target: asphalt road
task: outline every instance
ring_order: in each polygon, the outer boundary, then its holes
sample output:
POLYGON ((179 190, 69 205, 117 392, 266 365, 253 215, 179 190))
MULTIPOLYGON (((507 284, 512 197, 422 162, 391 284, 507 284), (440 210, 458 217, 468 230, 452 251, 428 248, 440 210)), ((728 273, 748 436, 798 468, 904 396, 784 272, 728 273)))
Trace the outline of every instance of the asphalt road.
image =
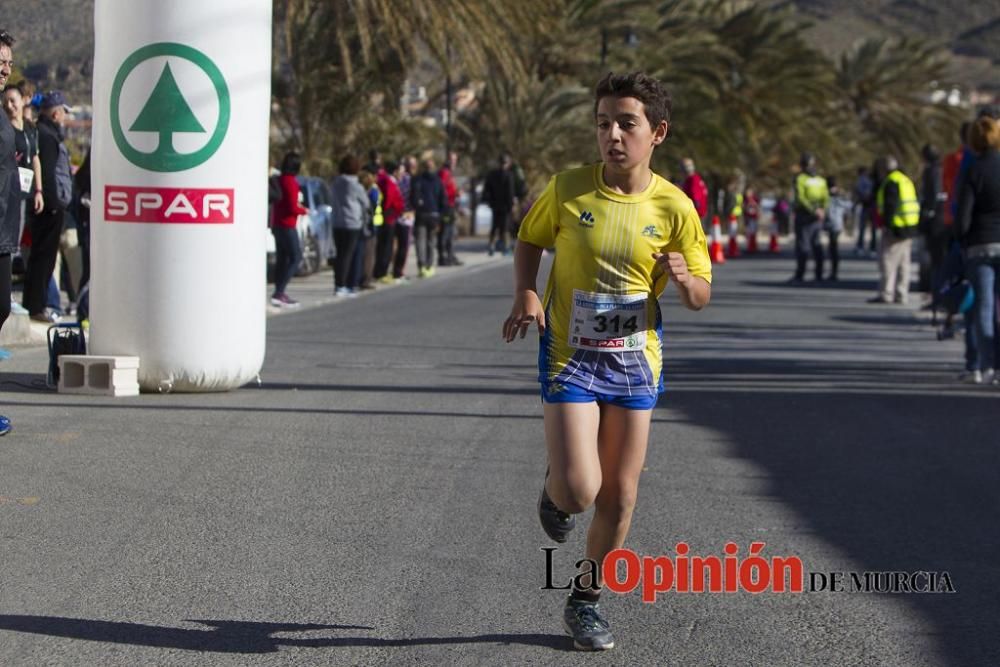
MULTIPOLYGON (((664 298, 668 389, 655 413, 648 459, 628 547, 643 555, 671 555, 678 540, 690 544, 692 554, 721 555, 724 543, 766 542, 765 556, 799 556, 808 572, 948 571, 956 594, 801 593, 663 594, 651 605, 632 595, 604 595, 619 647, 605 655, 574 653, 559 624, 563 593, 545 590, 545 541, 534 512, 545 463, 531 340, 506 346, 498 335, 509 305, 510 263, 500 259, 410 285, 270 319, 263 387, 212 395, 148 395, 127 399, 72 397, 37 390, 47 360, 42 349, 21 349, 0 368, 0 404, 17 429, 0 441, 0 665, 727 665, 991 665, 1000 659, 998 497, 1000 389, 958 385, 961 345, 937 340, 915 309, 866 305, 876 270, 872 261, 847 260, 838 285, 787 287, 790 259, 741 259, 717 268, 713 302, 703 313, 683 312, 672 295, 664 298)), ((583 549, 583 529, 553 555, 556 577, 568 579, 583 549)))

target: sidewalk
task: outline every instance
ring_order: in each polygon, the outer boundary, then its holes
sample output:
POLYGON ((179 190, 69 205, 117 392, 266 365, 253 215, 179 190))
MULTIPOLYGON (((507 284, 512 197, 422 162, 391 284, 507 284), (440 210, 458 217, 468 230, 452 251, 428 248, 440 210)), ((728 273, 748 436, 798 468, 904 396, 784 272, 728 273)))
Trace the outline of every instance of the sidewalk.
MULTIPOLYGON (((408 285, 404 283, 384 285, 379 283, 374 289, 362 290, 353 297, 334 297, 333 272, 328 266, 308 276, 294 278, 288 287, 288 295, 300 303, 297 307, 277 307, 270 305, 270 296, 273 291, 273 285, 269 283, 265 294, 268 316, 277 316, 318 307, 332 303, 347 302, 362 298, 376 291, 391 289, 405 289, 408 285)), ((467 237, 456 240, 454 247, 456 255, 464 266, 436 267, 434 276, 424 279, 417 277, 417 264, 415 251, 412 244, 406 265, 404 275, 413 283, 425 281, 432 282, 451 277, 485 266, 505 262, 512 264, 512 256, 504 256, 496 254, 491 257, 486 252, 487 240, 482 237, 467 237)))
MULTIPOLYGON (((290 296, 300 303, 300 307, 280 308, 270 305, 270 296, 273 291, 273 284, 268 284, 263 295, 269 317, 318 307, 337 302, 354 300, 354 298, 338 298, 333 295, 333 271, 325 267, 319 271, 308 276, 294 278, 288 289, 290 296)), ((511 257, 499 255, 489 256, 486 251, 486 239, 479 237, 466 237, 455 241, 455 253, 464 265, 455 267, 437 267, 435 276, 427 279, 417 278, 415 249, 411 247, 407 262, 405 275, 415 282, 421 280, 437 281, 484 265, 512 261, 511 257)), ((28 315, 11 313, 0 332, 0 347, 36 347, 45 345, 49 324, 32 321, 28 315)), ((377 290, 405 288, 405 284, 379 285, 375 290, 363 290, 355 297, 360 299, 377 290)), ((75 322, 76 318, 71 316, 62 318, 63 323, 75 322)), ((12 298, 20 303, 19 285, 12 298)))

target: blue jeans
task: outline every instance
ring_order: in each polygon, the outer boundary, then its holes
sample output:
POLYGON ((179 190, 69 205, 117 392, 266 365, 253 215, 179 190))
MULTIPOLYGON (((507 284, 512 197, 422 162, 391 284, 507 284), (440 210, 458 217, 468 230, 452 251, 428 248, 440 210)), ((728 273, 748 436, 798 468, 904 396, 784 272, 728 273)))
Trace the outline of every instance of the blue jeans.
POLYGON ((996 321, 997 313, 996 300, 1000 290, 1000 257, 985 257, 967 260, 967 275, 975 291, 975 303, 973 307, 973 317, 975 325, 976 342, 978 346, 979 369, 983 371, 996 368, 1000 355, 1000 337, 996 336, 997 330, 996 321))
POLYGON ((283 294, 288 284, 297 271, 302 258, 302 253, 297 228, 272 227, 272 233, 275 239, 276 254, 275 263, 275 294, 283 294))

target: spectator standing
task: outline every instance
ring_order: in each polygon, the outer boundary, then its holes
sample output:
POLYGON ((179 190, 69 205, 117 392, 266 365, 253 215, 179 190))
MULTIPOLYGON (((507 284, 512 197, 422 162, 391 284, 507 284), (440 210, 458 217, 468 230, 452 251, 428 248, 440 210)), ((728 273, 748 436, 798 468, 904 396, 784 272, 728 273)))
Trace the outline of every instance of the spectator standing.
MULTIPOLYGON (((5 114, 0 114, 0 330, 8 317, 11 306, 11 255, 18 249, 19 241, 20 212, 22 197, 16 154, 17 150, 14 128, 5 114)), ((13 37, 4 30, 0 29, 0 88, 5 87, 13 67, 13 37)), ((11 424, 7 416, 0 416, 0 436, 5 435, 11 430, 11 424)))
POLYGON ((978 347, 978 369, 972 373, 972 383, 983 384, 997 381, 996 371, 1000 358, 1000 339, 997 335, 996 313, 996 300, 1000 292, 1000 123, 987 115, 981 115, 972 125, 969 132, 969 145, 977 158, 964 173, 958 191, 958 204, 955 221, 956 230, 964 248, 967 275, 974 288, 975 296, 974 314, 975 336, 978 347))
POLYGON ((817 173, 816 160, 811 153, 803 153, 800 159, 801 171, 795 179, 794 223, 796 244, 796 271, 792 279, 793 283, 801 283, 804 279, 809 254, 811 249, 815 264, 815 277, 817 281, 822 281, 824 256, 820 236, 827 207, 829 203, 829 194, 826 180, 817 173))
POLYGON ((416 174, 417 165, 416 158, 412 156, 408 156, 403 159, 398 171, 397 179, 404 204, 404 213, 400 216, 395 234, 396 246, 393 261, 393 276, 397 283, 405 283, 409 280, 404 273, 412 236, 415 216, 410 203, 410 190, 413 178, 416 174))
POLYGON ((384 222, 382 210, 382 197, 381 192, 376 183, 375 174, 363 168, 359 174, 359 180, 369 197, 369 212, 362 227, 362 234, 356 249, 357 257, 354 265, 356 274, 354 282, 362 289, 374 289, 375 235, 384 222))
POLYGON ((31 252, 28 259, 24 282, 23 304, 33 320, 52 323, 58 321, 58 317, 46 309, 47 289, 55 267, 66 210, 71 203, 73 190, 68 151, 64 143, 62 128, 68 109, 64 95, 59 90, 43 95, 38 125, 44 208, 42 212, 29 217, 28 224, 32 240, 31 252))
POLYGON ((482 200, 490 207, 492 215, 492 223, 489 238, 488 253, 492 256, 495 250, 509 255, 508 236, 510 230, 512 213, 517 204, 516 187, 515 179, 512 168, 513 164, 512 157, 507 153, 503 153, 499 158, 498 167, 488 173, 484 185, 482 200))
POLYGON ((441 168, 439 173, 445 192, 447 206, 442 214, 440 230, 438 237, 438 260, 439 266, 458 266, 463 263, 455 256, 453 248, 455 233, 456 210, 458 193, 458 188, 453 176, 453 172, 457 164, 458 154, 451 151, 446 162, 441 168))
POLYGON ((339 174, 332 184, 333 210, 333 231, 336 253, 334 270, 335 288, 335 296, 355 296, 358 288, 355 278, 354 264, 356 257, 356 251, 370 207, 369 195, 359 181, 360 161, 356 156, 348 154, 339 161, 339 174))
POLYGON ((923 147, 921 152, 924 164, 920 180, 919 200, 920 204, 920 215, 919 230, 924 239, 924 243, 930 257, 930 280, 931 294, 936 293, 950 241, 950 228, 945 223, 945 212, 948 195, 943 188, 943 172, 939 154, 936 148, 928 144, 923 147))
POLYGON ((772 214, 777 224, 779 234, 785 235, 789 233, 790 227, 790 214, 791 208, 789 202, 789 197, 784 194, 780 194, 775 202, 772 214))
POLYGON ((681 188, 686 195, 691 199, 699 216, 704 226, 708 211, 708 188, 700 174, 697 172, 695 164, 692 158, 686 156, 681 163, 681 168, 685 176, 681 188))
POLYGON ((946 195, 946 202, 943 208, 943 224, 950 229, 953 227, 954 215, 957 208, 957 197, 956 188, 958 184, 958 177, 963 158, 968 148, 968 135, 972 122, 966 121, 961 124, 959 134, 960 144, 957 149, 943 158, 942 163, 942 188, 946 195))
POLYGON ((910 258, 912 247, 912 239, 917 233, 919 221, 920 208, 914 184, 899 168, 897 160, 891 155, 876 161, 876 177, 880 184, 876 194, 876 208, 884 228, 880 254, 880 283, 879 294, 868 301, 872 303, 894 303, 907 304, 910 278, 910 258))
POLYGON ((757 238, 760 210, 760 206, 759 199, 755 191, 752 187, 747 187, 743 196, 743 206, 744 226, 745 234, 747 238, 748 248, 755 252, 757 248, 757 238))
POLYGON ((868 256, 874 256, 876 251, 877 235, 874 217, 874 185, 871 175, 866 167, 862 166, 857 168, 857 176, 855 182, 853 195, 857 219, 857 235, 854 255, 859 256, 865 253, 864 248, 865 244, 864 239, 866 229, 870 229, 870 244, 868 252, 868 256))
POLYGON ((824 226, 828 235, 828 247, 830 259, 830 272, 826 278, 833 281, 838 281, 839 257, 839 238, 844 229, 846 219, 852 207, 852 201, 844 195, 835 178, 831 176, 827 179, 829 194, 829 205, 824 226))
POLYGON ((398 164, 390 161, 377 177, 376 182, 382 194, 383 204, 383 225, 376 229, 376 256, 374 272, 374 277, 376 281, 386 284, 391 283, 395 280, 390 274, 393 252, 393 245, 396 234, 397 223, 405 207, 401 192, 395 176, 398 170, 398 164))
POLYGON ((278 183, 280 190, 280 196, 274 207, 274 219, 271 231, 275 240, 276 257, 275 276, 275 288, 271 298, 271 304, 278 307, 297 307, 298 302, 290 298, 286 292, 287 286, 297 270, 302 259, 302 251, 297 226, 299 216, 307 214, 308 210, 299 204, 301 192, 297 177, 301 167, 301 156, 295 152, 289 152, 283 159, 278 183))
MULTIPOLYGON (((30 170, 34 176, 28 191, 21 190, 23 197, 31 202, 27 210, 34 214, 41 213, 44 209, 41 167, 38 145, 38 132, 35 126, 24 120, 24 112, 25 101, 21 87, 8 83, 3 89, 3 107, 15 134, 15 156, 18 168, 30 170)), ((19 207, 20 213, 20 226, 19 239, 26 220, 26 208, 23 202, 19 207)))
POLYGON ((410 206, 415 214, 414 230, 419 274, 421 278, 431 277, 434 273, 434 244, 435 232, 441 223, 441 216, 447 205, 444 187, 436 171, 436 166, 432 157, 426 157, 422 163, 420 173, 412 180, 410 188, 410 206))

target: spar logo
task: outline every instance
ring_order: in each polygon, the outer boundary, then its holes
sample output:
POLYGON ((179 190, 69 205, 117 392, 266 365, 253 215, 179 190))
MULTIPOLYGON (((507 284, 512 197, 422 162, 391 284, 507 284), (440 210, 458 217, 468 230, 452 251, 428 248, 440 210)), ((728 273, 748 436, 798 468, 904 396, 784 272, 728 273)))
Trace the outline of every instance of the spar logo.
MULTIPOLYGON (((110 104, 110 125, 116 146, 124 158, 140 169, 161 173, 181 172, 195 168, 210 159, 220 148, 228 131, 231 113, 229 88, 219 68, 202 52, 184 44, 161 42, 142 47, 127 57, 117 72, 112 88, 110 104)), ((109 185, 105 186, 105 220, 113 222, 225 224, 233 222, 233 188, 168 188, 109 185)))

